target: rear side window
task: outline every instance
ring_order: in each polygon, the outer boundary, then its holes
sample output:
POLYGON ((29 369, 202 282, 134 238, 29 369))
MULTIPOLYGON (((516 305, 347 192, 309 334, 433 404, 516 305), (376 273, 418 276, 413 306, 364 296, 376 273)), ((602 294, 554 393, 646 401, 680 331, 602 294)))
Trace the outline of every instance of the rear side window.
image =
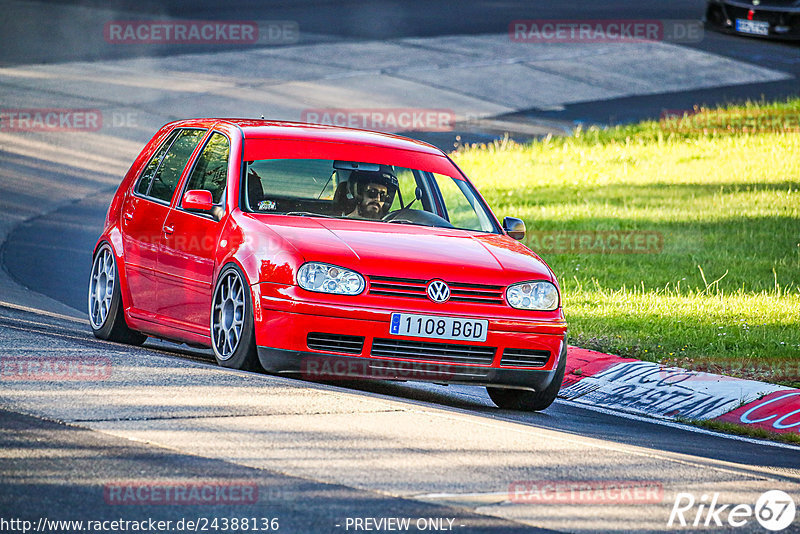
POLYGON ((148 163, 144 171, 139 179, 135 188, 135 192, 141 195, 147 195, 149 191, 152 180, 165 154, 181 130, 173 130, 167 138, 158 149, 151 159, 148 163))
POLYGON ((229 141, 224 135, 214 132, 202 152, 197 158, 197 162, 188 181, 187 190, 206 190, 212 193, 213 203, 218 204, 221 200, 226 187, 229 153, 229 141))
POLYGON ((138 193, 160 200, 169 202, 173 194, 182 173, 191 155, 204 135, 206 130, 196 129, 183 129, 170 136, 172 143, 169 138, 157 152, 147 166, 136 189, 138 193), (170 146, 167 150, 162 152, 164 146, 170 146), (147 192, 143 191, 146 184, 147 192))

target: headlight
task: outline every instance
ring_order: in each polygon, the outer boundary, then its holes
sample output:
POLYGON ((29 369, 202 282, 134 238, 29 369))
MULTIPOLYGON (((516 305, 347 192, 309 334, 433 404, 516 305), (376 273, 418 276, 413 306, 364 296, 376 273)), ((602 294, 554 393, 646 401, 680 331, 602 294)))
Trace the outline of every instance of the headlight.
POLYGON ((514 308, 530 310, 551 311, 557 309, 559 305, 559 298, 558 291, 554 284, 546 281, 536 281, 515 284, 508 287, 506 291, 506 297, 509 304, 514 308))
POLYGON ((311 262, 303 265, 299 268, 297 277, 298 285, 304 289, 316 292, 350 295, 356 295, 362 292, 365 286, 364 278, 359 274, 351 270, 323 263, 311 262))

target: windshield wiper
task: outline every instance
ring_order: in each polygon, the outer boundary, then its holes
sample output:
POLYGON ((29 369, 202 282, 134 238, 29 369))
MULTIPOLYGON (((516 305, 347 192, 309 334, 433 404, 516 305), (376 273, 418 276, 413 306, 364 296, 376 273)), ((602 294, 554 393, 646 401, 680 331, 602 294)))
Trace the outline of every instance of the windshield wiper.
POLYGON ((305 211, 293 211, 291 212, 285 212, 284 215, 311 217, 336 218, 335 216, 305 211))
POLYGON ((423 226, 430 227, 436 227, 436 225, 417 222, 415 222, 405 219, 396 218, 383 222, 398 224, 403 224, 423 226))

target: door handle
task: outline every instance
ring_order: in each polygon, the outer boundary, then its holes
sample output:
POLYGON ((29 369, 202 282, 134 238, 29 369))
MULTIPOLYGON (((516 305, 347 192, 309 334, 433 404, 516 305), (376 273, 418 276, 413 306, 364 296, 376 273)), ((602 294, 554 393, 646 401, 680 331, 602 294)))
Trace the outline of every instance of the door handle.
POLYGON ((163 230, 165 234, 172 234, 174 231, 174 227, 165 225, 164 227, 163 225, 163 230))

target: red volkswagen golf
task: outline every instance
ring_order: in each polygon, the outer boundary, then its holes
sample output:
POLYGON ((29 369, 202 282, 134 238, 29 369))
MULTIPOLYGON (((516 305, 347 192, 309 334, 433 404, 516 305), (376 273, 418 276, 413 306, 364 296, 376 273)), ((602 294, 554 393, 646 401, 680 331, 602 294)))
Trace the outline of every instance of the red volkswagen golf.
POLYGON ((541 411, 554 401, 565 372, 566 330, 558 285, 552 271, 536 254, 518 242, 526 232, 521 220, 508 217, 500 224, 469 180, 445 153, 427 144, 397 136, 358 130, 306 124, 252 120, 195 119, 168 123, 151 139, 130 168, 113 199, 95 249, 88 294, 89 318, 96 337, 139 345, 149 336, 211 348, 220 366, 300 375, 311 379, 367 378, 484 385, 498 407, 541 411))

